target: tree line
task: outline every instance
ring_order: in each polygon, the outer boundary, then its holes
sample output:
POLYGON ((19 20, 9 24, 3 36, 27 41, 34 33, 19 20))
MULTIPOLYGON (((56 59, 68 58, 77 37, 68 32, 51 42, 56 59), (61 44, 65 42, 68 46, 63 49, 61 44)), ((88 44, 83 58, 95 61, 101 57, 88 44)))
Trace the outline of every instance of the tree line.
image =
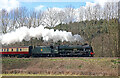
POLYGON ((36 11, 34 10, 30 10, 24 7, 19 7, 10 11, 11 12, 8 12, 4 9, 3 8, 0 12, 1 17, 0 20, 0 28, 3 30, 0 32, 5 33, 6 33, 14 30, 18 28, 23 26, 27 26, 28 28, 32 27, 36 27, 40 25, 42 25, 46 27, 46 26, 49 27, 54 27, 59 24, 68 24, 70 23, 83 21, 88 20, 88 21, 93 20, 98 20, 105 19, 109 21, 109 19, 113 19, 118 18, 118 3, 116 2, 106 2, 104 6, 102 6, 99 4, 97 4, 93 6, 92 5, 86 6, 81 6, 81 7, 76 9, 76 8, 73 7, 75 6, 69 5, 64 8, 47 8, 47 9, 43 11, 43 10, 36 11))

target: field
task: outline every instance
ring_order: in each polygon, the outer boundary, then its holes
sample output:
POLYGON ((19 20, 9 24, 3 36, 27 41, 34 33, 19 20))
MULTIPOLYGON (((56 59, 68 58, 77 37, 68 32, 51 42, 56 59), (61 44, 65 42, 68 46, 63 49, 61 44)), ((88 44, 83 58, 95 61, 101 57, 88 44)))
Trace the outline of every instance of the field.
POLYGON ((107 58, 93 57, 95 58, 87 57, 56 57, 50 58, 50 57, 48 58, 3 58, 2 61, 2 72, 3 76, 7 76, 19 74, 18 76, 23 75, 30 76, 30 74, 34 76, 36 75, 37 76, 118 76, 118 65, 120 62, 118 61, 119 59, 114 57, 114 58, 107 58))
POLYGON ((21 76, 23 77, 19 76, 4 76, 1 78, 118 78, 120 77, 110 76, 102 76, 104 77, 100 76, 102 77, 98 76, 100 77, 96 76, 39 76, 41 77, 37 76, 21 76))

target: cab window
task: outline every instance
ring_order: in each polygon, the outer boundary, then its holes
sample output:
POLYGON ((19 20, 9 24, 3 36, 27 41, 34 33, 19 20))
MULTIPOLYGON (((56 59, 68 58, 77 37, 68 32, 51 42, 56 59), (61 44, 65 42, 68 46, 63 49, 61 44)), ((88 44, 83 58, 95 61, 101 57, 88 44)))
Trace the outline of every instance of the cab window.
POLYGON ((90 51, 90 48, 86 48, 85 51, 90 51))
POLYGON ((81 49, 78 50, 83 51, 82 47, 81 49))

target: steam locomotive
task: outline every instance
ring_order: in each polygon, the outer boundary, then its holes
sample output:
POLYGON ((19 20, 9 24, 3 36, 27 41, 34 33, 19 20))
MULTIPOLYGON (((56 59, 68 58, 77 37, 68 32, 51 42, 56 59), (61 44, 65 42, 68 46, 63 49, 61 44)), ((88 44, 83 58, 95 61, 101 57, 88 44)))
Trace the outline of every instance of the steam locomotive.
POLYGON ((69 57, 77 56, 79 57, 80 56, 93 57, 95 53, 93 51, 92 47, 89 45, 63 45, 55 46, 51 45, 49 46, 25 46, 13 47, 9 47, 3 46, 5 47, 0 48, 0 54, 3 58, 3 56, 6 57, 27 57, 25 58, 34 57, 67 57, 71 56, 69 57))

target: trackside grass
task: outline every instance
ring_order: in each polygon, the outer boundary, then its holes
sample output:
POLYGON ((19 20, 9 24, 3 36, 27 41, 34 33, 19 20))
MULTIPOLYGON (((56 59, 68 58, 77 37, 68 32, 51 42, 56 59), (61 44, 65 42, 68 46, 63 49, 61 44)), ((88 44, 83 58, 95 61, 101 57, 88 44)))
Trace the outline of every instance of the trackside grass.
POLYGON ((4 76, 15 75, 13 76, 19 75, 23 75, 30 76, 28 75, 45 76, 118 76, 118 66, 120 63, 119 61, 120 59, 113 57, 115 58, 110 58, 92 57, 60 57, 43 57, 45 58, 41 57, 43 58, 3 58, 2 61, 2 73, 4 76))

